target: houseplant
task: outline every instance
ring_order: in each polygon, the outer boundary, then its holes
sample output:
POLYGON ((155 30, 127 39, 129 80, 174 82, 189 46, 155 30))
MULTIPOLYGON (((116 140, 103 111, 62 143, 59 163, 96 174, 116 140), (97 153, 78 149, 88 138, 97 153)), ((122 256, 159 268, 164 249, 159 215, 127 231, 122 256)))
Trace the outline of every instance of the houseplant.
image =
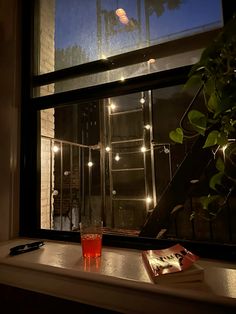
MULTIPOLYGON (((205 136, 205 141, 202 149, 211 149, 214 156, 215 172, 209 180, 209 193, 199 198, 203 209, 208 213, 207 217, 210 219, 215 217, 218 212, 226 205, 236 186, 236 143, 235 139, 236 123, 236 33, 236 15, 223 28, 217 37, 203 52, 201 56, 200 61, 193 66, 189 74, 189 79, 185 85, 185 89, 198 84, 204 96, 205 102, 205 110, 190 110, 188 113, 188 120, 195 134, 190 136, 183 126, 179 126, 176 130, 171 131, 169 135, 172 140, 177 143, 182 143, 190 137, 198 135, 205 136)), ((192 213, 193 218, 195 213, 192 213)))

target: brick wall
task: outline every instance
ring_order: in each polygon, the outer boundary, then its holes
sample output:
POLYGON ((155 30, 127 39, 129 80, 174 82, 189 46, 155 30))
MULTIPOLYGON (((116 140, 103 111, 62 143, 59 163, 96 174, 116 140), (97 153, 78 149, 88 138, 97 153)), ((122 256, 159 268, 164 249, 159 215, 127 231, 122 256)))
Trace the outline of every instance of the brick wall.
MULTIPOLYGON (((40 20, 39 43, 39 72, 40 74, 54 71, 55 63, 54 65, 55 53, 54 43, 55 23, 55 0, 40 0, 40 15, 39 22, 40 20)), ((52 148, 49 139, 42 138, 41 143, 41 228, 51 228, 50 210, 52 201, 50 195, 52 192, 54 184, 54 180, 50 169, 53 169, 54 165, 54 160, 52 155, 52 148)), ((41 111, 41 135, 47 137, 54 138, 54 109, 49 109, 41 111)), ((49 84, 51 85, 41 87, 40 92, 41 96, 53 93, 54 91, 54 84, 49 84)))

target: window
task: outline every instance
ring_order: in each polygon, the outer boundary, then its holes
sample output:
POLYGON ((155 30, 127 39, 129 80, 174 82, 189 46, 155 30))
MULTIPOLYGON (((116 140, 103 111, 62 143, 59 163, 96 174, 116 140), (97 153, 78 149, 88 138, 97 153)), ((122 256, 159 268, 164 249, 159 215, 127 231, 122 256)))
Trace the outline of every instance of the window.
MULTIPOLYGON (((34 39, 29 39, 34 42, 33 76, 24 99, 22 115, 22 155, 21 234, 78 239, 80 218, 87 215, 100 215, 104 221, 107 243, 122 242, 125 247, 130 240, 137 246, 156 244, 156 236, 160 243, 173 240, 230 242, 235 240, 233 222, 226 219, 221 228, 225 229, 225 237, 219 237, 219 222, 202 224, 188 220, 196 197, 191 192, 192 186, 187 174, 181 173, 186 188, 178 190, 178 196, 173 189, 176 175, 195 144, 192 140, 184 145, 174 145, 169 138, 169 132, 177 126, 181 118, 185 117, 190 103, 197 91, 197 87, 187 91, 183 89, 191 65, 199 59, 202 50, 223 25, 221 1, 216 0, 213 7, 211 1, 173 1, 108 1, 102 0, 90 1, 89 5, 83 1, 43 0, 34 2, 34 39), (174 210, 180 200, 186 204, 187 210, 174 210)), ((193 106, 204 106, 204 96, 200 94, 193 106)), ((204 160, 200 160, 197 170, 205 168, 204 160)), ((184 118, 183 123, 190 128, 184 118)), ((25 51, 30 47, 25 45, 25 51)))
POLYGON ((53 84, 44 85, 34 91, 35 96, 42 96, 49 94, 120 80, 196 63, 198 59, 202 48, 213 35, 215 30, 219 29, 223 24, 221 4, 221 0, 215 0, 212 8, 212 0, 202 1, 190 0, 186 1, 178 0, 155 1, 145 0, 119 1, 91 0, 89 6, 83 1, 76 1, 56 0, 47 4, 43 1, 39 1, 38 17, 40 22, 39 29, 36 33, 37 39, 37 49, 38 63, 34 70, 36 74, 42 74, 79 65, 77 75, 53 84), (195 34, 199 36, 197 41, 192 38, 195 34), (89 68, 82 65, 90 64, 89 68), (185 20, 185 16, 192 17, 185 20))

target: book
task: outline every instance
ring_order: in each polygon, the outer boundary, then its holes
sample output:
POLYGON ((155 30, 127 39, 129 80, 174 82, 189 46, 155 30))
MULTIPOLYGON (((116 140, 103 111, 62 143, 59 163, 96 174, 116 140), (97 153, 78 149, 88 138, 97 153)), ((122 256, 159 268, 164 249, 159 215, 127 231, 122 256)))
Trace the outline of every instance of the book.
POLYGON ((204 277, 204 271, 202 267, 196 263, 199 257, 186 249, 179 244, 177 244, 168 248, 160 250, 151 250, 143 251, 142 255, 145 266, 151 278, 154 283, 183 283, 190 282, 203 281, 204 277))

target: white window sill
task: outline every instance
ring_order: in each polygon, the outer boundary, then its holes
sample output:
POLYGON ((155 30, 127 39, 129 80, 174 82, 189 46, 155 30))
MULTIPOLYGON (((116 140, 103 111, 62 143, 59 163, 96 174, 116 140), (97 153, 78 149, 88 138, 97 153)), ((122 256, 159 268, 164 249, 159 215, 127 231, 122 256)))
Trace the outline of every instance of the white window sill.
POLYGON ((82 258, 80 244, 51 241, 44 241, 46 245, 38 250, 15 256, 8 256, 10 248, 17 245, 33 241, 33 240, 23 238, 0 243, 0 283, 58 297, 125 313, 155 313, 160 311, 180 313, 190 311, 190 313, 208 313, 212 310, 216 313, 231 313, 236 312, 236 265, 200 259, 199 263, 205 268, 205 283, 192 283, 168 286, 155 284, 151 282, 142 261, 141 252, 135 250, 111 248, 107 247, 103 248, 102 257, 98 259, 86 260, 82 258))

